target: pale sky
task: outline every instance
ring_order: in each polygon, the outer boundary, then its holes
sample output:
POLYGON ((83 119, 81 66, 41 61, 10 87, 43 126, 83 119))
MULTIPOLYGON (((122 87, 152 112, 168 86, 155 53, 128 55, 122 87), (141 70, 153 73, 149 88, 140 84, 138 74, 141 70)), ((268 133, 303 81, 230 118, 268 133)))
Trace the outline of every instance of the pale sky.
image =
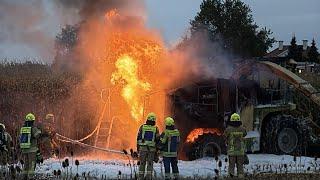
POLYGON ((198 0, 146 0, 147 14, 148 16, 147 23, 149 27, 153 27, 159 30, 162 34, 167 44, 173 44, 181 38, 186 32, 189 25, 190 20, 194 18, 200 9, 200 5, 202 1, 198 0))
MULTIPOLYGON (((261 27, 265 27, 270 28, 276 40, 283 40, 287 45, 290 41, 293 33, 296 35, 298 43, 301 44, 303 39, 307 39, 311 43, 312 38, 316 38, 319 50, 320 48, 320 0, 242 0, 250 6, 255 22, 261 27)), ((148 25, 161 30, 165 39, 166 43, 174 43, 185 33, 186 29, 189 25, 190 20, 196 15, 200 8, 199 9, 202 0, 146 0, 147 11, 149 19, 148 20, 148 25)))

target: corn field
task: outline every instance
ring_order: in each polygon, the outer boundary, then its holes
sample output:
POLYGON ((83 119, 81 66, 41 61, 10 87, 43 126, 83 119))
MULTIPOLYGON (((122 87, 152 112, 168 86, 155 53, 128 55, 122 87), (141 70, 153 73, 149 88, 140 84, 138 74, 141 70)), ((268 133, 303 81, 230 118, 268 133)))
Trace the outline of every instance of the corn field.
POLYGON ((91 87, 82 85, 83 78, 81 73, 63 72, 55 71, 50 65, 37 62, 32 62, 28 61, 23 63, 11 62, 4 62, 0 63, 0 121, 6 125, 8 132, 12 135, 15 142, 17 143, 17 138, 19 130, 23 123, 25 114, 32 111, 36 116, 36 123, 43 121, 46 114, 52 112, 55 116, 55 123, 56 131, 73 138, 78 138, 91 131, 91 123, 94 118, 96 112, 92 109, 98 109, 96 101, 99 99, 99 92, 91 87), (72 126, 74 130, 64 131, 72 126), (87 94, 94 94, 89 96, 87 94))

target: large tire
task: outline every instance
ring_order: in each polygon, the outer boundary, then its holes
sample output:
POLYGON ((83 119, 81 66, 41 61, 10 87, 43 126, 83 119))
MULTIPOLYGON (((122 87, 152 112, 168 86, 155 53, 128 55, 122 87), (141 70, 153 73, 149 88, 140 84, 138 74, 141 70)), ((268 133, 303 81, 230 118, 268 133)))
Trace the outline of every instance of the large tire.
POLYGON ((226 152, 226 148, 223 136, 219 136, 214 134, 204 134, 200 136, 194 142, 188 145, 187 156, 189 160, 193 160, 205 157, 213 157, 221 155, 219 154, 223 154, 226 152))
POLYGON ((277 154, 305 155, 305 150, 307 146, 309 138, 309 133, 307 127, 302 119, 296 118, 290 115, 276 115, 278 116, 271 117, 268 121, 263 132, 262 139, 262 144, 263 152, 277 154))

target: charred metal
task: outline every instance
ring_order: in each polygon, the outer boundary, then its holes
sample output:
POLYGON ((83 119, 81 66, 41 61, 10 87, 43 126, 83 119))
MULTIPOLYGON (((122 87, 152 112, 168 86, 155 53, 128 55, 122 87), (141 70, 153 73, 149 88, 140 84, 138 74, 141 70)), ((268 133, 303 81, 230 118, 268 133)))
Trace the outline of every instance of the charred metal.
POLYGON ((180 158, 192 160, 206 156, 216 156, 225 152, 226 148, 223 136, 223 132, 226 127, 226 123, 232 113, 236 112, 240 113, 243 125, 249 133, 246 138, 247 151, 251 153, 258 152, 264 152, 268 153, 304 155, 314 153, 314 147, 319 146, 319 113, 320 97, 317 91, 308 83, 293 73, 282 67, 273 63, 264 61, 254 61, 252 60, 238 65, 229 79, 203 79, 198 81, 190 82, 168 94, 171 103, 170 108, 170 112, 176 120, 176 124, 182 133, 183 144, 180 150, 180 158))

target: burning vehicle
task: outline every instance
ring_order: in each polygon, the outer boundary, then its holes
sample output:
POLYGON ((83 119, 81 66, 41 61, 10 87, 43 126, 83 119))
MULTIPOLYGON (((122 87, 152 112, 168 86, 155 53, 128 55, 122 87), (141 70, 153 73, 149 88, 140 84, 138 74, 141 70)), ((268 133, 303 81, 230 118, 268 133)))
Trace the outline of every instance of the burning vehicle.
POLYGON ((182 133, 183 144, 180 150, 180 158, 192 160, 206 156, 215 156, 226 152, 226 146, 223 136, 223 132, 226 126, 226 122, 233 112, 240 112, 242 122, 248 133, 246 140, 247 152, 260 152, 280 154, 287 154, 304 155, 315 147, 319 146, 319 113, 320 97, 318 92, 307 82, 288 70, 276 64, 265 61, 254 61, 253 60, 239 64, 229 79, 203 79, 196 82, 192 82, 169 93, 169 97, 171 104, 170 112, 176 120, 176 124, 182 133))

